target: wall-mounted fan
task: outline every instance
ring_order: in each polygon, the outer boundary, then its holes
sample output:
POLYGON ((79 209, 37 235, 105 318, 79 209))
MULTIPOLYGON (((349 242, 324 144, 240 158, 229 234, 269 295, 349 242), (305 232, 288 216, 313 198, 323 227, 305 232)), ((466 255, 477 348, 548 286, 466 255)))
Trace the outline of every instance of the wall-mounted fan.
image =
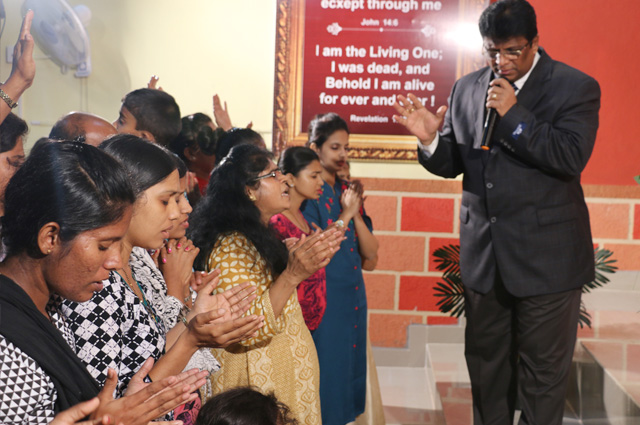
MULTIPOLYGON (((84 26, 78 14, 65 0, 25 0, 22 9, 23 14, 30 9, 35 11, 31 32, 37 45, 58 65, 64 74, 69 68, 76 70, 75 77, 87 77, 91 74, 90 41, 84 26)), ((83 11, 89 11, 86 7, 80 6, 83 11)))

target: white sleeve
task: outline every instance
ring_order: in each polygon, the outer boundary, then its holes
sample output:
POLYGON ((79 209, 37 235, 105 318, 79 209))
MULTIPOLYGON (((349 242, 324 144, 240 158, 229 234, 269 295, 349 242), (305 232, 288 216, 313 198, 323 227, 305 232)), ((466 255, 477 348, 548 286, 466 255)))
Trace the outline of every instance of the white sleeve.
POLYGON ((436 133, 436 135, 432 143, 426 146, 419 142, 418 143, 418 147, 427 158, 431 157, 435 151, 438 145, 439 141, 439 133, 436 133))

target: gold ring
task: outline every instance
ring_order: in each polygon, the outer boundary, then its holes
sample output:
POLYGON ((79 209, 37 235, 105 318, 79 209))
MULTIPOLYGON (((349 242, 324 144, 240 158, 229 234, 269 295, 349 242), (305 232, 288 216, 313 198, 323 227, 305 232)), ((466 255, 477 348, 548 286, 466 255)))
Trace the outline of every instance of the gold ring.
POLYGON ((407 112, 410 114, 416 110, 415 107, 409 107, 411 108, 407 108, 406 111, 407 112))
POLYGON ((492 99, 496 99, 497 97, 498 96, 494 93, 493 95, 492 93, 492 99))

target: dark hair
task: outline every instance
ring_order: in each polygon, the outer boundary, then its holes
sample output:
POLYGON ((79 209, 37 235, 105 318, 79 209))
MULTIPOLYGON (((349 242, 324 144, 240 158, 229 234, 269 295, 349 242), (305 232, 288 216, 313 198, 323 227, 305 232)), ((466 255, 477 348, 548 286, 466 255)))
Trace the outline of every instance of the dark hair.
POLYGON ((479 21, 479 29, 482 37, 490 39, 497 42, 504 42, 513 37, 524 36, 530 43, 538 34, 535 10, 526 0, 499 0, 486 8, 481 15, 479 21))
POLYGON ((39 147, 40 147, 40 145, 48 143, 54 143, 62 141, 60 140, 53 140, 46 137, 41 137, 35 142, 31 149, 31 151, 33 151, 39 147))
POLYGON ((184 162, 189 162, 184 154, 184 150, 189 147, 200 151, 204 154, 210 156, 215 155, 219 140, 224 136, 225 132, 220 128, 213 130, 208 124, 212 122, 211 118, 202 113, 197 113, 182 118, 182 129, 179 135, 169 144, 169 149, 178 155, 184 162))
POLYGON ((160 182, 177 169, 177 164, 172 153, 160 146, 133 135, 125 134, 119 134, 112 137, 100 144, 99 148, 110 154, 122 164, 130 178, 136 197, 140 196, 144 191, 160 182))
POLYGON ((253 180, 270 165, 273 155, 265 150, 249 144, 235 146, 229 154, 212 172, 205 196, 197 205, 190 217, 189 237, 200 250, 195 263, 199 269, 204 270, 209 256, 219 236, 232 231, 237 231, 247 237, 265 260, 272 273, 279 274, 286 267, 288 252, 284 244, 278 239, 273 231, 262 223, 260 211, 247 195, 247 187, 257 188, 261 182, 253 180))
POLYGON ((224 134, 224 136, 219 140, 217 149, 216 150, 216 165, 220 163, 229 153, 233 147, 243 144, 251 144, 260 147, 264 145, 264 141, 261 135, 252 129, 246 128, 232 128, 224 134))
POLYGON ((17 140, 28 132, 28 127, 26 122, 16 115, 10 112, 5 119, 0 125, 0 153, 6 152, 11 150, 16 146, 17 140))
POLYGON ((142 88, 129 93, 124 97, 122 105, 131 113, 136 120, 136 130, 147 131, 153 134, 156 142, 165 147, 169 145, 171 141, 177 137, 181 130, 180 108, 172 96, 163 91, 154 89, 142 88))
POLYGON ((297 425, 298 421, 291 416, 289 408, 272 394, 264 395, 257 388, 245 387, 238 387, 223 392, 213 397, 203 405, 196 420, 195 425, 297 425))
POLYGON ((342 130, 346 131, 349 135, 349 130, 346 121, 337 114, 332 112, 330 113, 316 115, 311 121, 308 128, 308 140, 305 146, 310 147, 311 143, 315 143, 318 149, 319 149, 330 136, 337 131, 342 130))
POLYGON ((186 165, 182 159, 177 155, 175 153, 171 153, 171 156, 174 161, 179 174, 179 177, 182 178, 185 176, 188 170, 186 165))
POLYGON ((25 252, 34 259, 42 256, 37 243, 38 233, 43 225, 49 222, 56 222, 60 227, 60 237, 63 242, 68 242, 74 239, 78 234, 114 223, 122 217, 125 211, 135 200, 132 188, 126 172, 116 159, 92 146, 76 142, 62 142, 58 143, 43 143, 33 149, 24 164, 9 181, 5 194, 5 214, 2 220, 2 239, 7 248, 7 255, 11 256, 25 252))
POLYGON ((299 146, 294 146, 286 149, 282 154, 279 163, 279 167, 284 174, 288 174, 290 173, 297 177, 299 172, 308 166, 312 162, 316 160, 319 161, 318 155, 310 148, 299 146))

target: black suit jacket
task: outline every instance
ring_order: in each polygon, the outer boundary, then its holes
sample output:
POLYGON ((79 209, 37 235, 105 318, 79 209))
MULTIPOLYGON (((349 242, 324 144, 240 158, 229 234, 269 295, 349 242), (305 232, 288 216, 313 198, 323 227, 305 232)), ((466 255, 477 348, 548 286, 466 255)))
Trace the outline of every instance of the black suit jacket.
POLYGON ((426 169, 437 175, 451 178, 463 173, 463 191, 460 212, 461 264, 462 280, 466 287, 485 294, 492 288, 498 270, 508 292, 520 297, 554 293, 577 288, 594 279, 594 258, 588 212, 579 178, 592 152, 597 131, 600 102, 600 89, 598 83, 586 74, 552 59, 540 48, 541 57, 517 96, 517 102, 499 122, 494 132, 492 149, 488 152, 480 149, 484 117, 484 107, 491 71, 488 67, 467 75, 456 82, 452 90, 439 143, 433 155, 428 158, 419 150, 419 160, 426 169))

